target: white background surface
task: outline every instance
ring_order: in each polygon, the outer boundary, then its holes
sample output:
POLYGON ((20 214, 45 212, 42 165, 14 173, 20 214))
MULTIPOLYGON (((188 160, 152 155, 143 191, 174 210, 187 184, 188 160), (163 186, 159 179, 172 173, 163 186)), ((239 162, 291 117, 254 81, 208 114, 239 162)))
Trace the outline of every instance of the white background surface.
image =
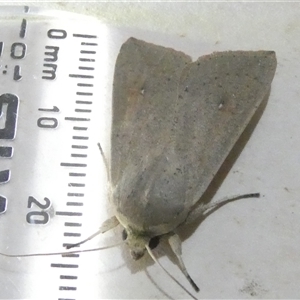
MULTIPOLYGON (((198 298, 232 298, 236 299, 257 298, 297 298, 300 293, 300 235, 299 174, 300 156, 299 152, 300 146, 299 132, 300 124, 299 84, 300 72, 300 23, 299 19, 300 3, 242 3, 238 2, 208 3, 45 3, 39 2, 38 6, 69 10, 94 16, 110 25, 119 27, 122 38, 133 36, 165 46, 170 46, 188 53, 194 58, 214 51, 233 50, 276 50, 278 64, 268 104, 254 132, 215 196, 213 201, 227 196, 259 191, 263 198, 244 200, 227 205, 212 215, 187 239, 183 243, 183 258, 191 275, 201 288, 198 298)), ((143 298, 147 299, 172 298, 187 298, 186 294, 167 278, 147 257, 137 262, 132 262, 125 246, 118 249, 108 250, 89 256, 92 264, 99 264, 99 272, 88 274, 89 265, 82 271, 90 287, 99 288, 99 295, 104 298, 143 298)), ((173 263, 168 263, 167 257, 163 256, 161 260, 186 287, 190 288, 173 263)), ((90 290, 87 286, 87 299, 90 290)))

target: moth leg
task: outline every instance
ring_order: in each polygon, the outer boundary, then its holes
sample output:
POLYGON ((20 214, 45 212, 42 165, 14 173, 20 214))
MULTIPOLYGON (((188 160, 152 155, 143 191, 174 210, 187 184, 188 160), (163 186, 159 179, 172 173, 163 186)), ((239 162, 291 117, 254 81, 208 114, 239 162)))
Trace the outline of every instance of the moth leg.
POLYGON ((187 271, 184 263, 182 259, 182 250, 180 237, 175 233, 174 233, 168 237, 168 241, 170 246, 172 250, 176 256, 178 260, 180 269, 192 286, 197 292, 199 291, 199 287, 198 287, 190 276, 187 271))
POLYGON ((99 142, 98 145, 97 143, 101 156, 102 156, 106 171, 108 180, 110 181, 110 174, 109 169, 108 162, 106 158, 103 150, 99 142))
POLYGON ((193 222, 202 217, 203 218, 207 217, 207 216, 223 206, 231 202, 242 199, 251 198, 259 198, 261 194, 257 193, 249 193, 251 194, 246 194, 230 197, 228 197, 212 203, 202 204, 201 203, 192 210, 191 211, 188 216, 185 222, 185 225, 189 224, 193 222))
POLYGON ((103 222, 98 231, 87 238, 80 242, 75 244, 69 245, 65 248, 69 249, 78 246, 90 240, 99 234, 105 233, 106 232, 116 227, 119 223, 118 219, 114 216, 110 218, 103 222))

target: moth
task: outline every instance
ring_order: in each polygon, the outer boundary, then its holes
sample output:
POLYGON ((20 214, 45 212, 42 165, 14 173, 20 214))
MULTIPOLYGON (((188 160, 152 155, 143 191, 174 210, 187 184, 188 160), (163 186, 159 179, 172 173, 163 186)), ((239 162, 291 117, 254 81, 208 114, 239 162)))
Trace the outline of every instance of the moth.
MULTIPOLYGON (((201 205, 195 209, 201 197, 258 108, 269 92, 276 68, 276 56, 274 51, 232 51, 218 52, 203 56, 193 63, 191 57, 179 51, 145 42, 134 38, 129 38, 122 46, 116 61, 113 86, 113 107, 110 164, 109 165, 100 146, 106 166, 109 185, 109 196, 115 212, 113 216, 105 222, 97 232, 85 240, 72 246, 81 244, 98 234, 103 233, 119 225, 124 228, 123 236, 133 259, 138 260, 147 252, 159 264, 151 248, 163 237, 167 239, 173 252, 177 256, 180 268, 195 290, 200 291, 186 270, 181 253, 181 241, 176 229, 184 224, 188 224, 202 215, 216 204, 201 205)), ((259 194, 251 194, 244 197, 257 197, 259 194)), ((195 297, 183 287, 191 297, 195 297)))
POLYGON ((145 42, 131 37, 122 45, 115 66, 113 89, 113 114, 111 144, 111 159, 109 174, 111 200, 115 209, 115 215, 105 223, 99 232, 103 232, 120 224, 124 229, 124 236, 132 257, 136 260, 142 257, 146 251, 153 257, 151 246, 159 237, 166 236, 173 251, 178 259, 180 268, 197 292, 199 289, 187 272, 181 256, 181 242, 176 230, 183 224, 187 224, 205 212, 210 206, 202 206, 197 211, 193 209, 263 100, 268 95, 277 65, 275 51, 230 51, 215 53, 201 57, 193 63, 190 57, 182 52, 145 42))

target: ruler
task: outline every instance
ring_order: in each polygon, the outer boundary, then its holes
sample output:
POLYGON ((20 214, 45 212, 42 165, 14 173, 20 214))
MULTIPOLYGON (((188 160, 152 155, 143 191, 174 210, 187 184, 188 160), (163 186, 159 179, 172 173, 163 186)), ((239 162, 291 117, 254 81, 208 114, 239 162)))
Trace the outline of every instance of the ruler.
MULTIPOLYGON (((118 49, 114 52, 109 45, 110 37, 107 27, 94 19, 71 13, 45 10, 23 6, 21 7, 1 7, 0 16, 1 27, 0 36, 0 211, 0 251, 11 254, 21 254, 59 251, 63 251, 65 246, 79 241, 96 230, 106 217, 106 182, 104 165, 97 146, 98 141, 108 154, 111 90, 114 62, 118 49)), ((0 257, 0 281, 1 299, 29 298, 34 299, 77 299, 98 298, 100 294, 100 286, 89 284, 89 274, 97 273, 97 256, 86 256, 74 254, 66 256, 24 258, 20 259, 0 257)))

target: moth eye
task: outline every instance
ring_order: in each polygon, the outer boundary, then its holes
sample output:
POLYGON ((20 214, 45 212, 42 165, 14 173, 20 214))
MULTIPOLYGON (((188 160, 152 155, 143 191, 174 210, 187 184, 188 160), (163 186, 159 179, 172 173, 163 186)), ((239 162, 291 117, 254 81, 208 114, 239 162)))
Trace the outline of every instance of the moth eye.
POLYGON ((128 235, 125 229, 122 231, 122 240, 126 240, 128 235))
POLYGON ((153 249, 157 247, 159 243, 159 237, 157 236, 152 238, 151 238, 149 242, 149 245, 150 249, 153 249))

